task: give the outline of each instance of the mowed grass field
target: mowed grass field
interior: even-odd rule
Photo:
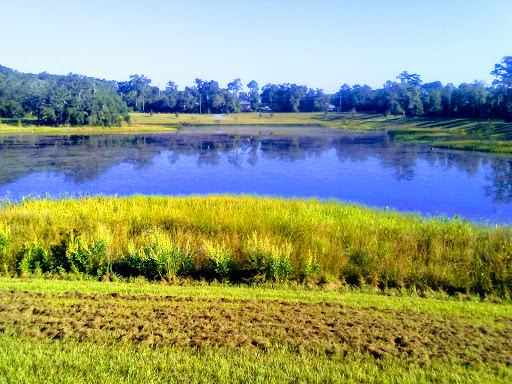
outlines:
[[[249,383],[269,382],[274,383],[297,382],[329,383],[342,382],[410,383],[423,382],[475,382],[504,383],[512,379],[512,306],[507,302],[496,303],[459,300],[454,298],[422,298],[406,293],[393,296],[361,291],[328,291],[287,286],[267,287],[230,286],[225,284],[165,285],[139,281],[133,283],[7,278],[0,279],[0,382],[93,383],[192,382]]]

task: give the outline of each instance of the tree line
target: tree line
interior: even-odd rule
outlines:
[[[373,89],[367,85],[342,85],[335,94],[325,94],[322,89],[312,89],[298,84],[268,84],[260,88],[255,79],[246,84],[248,91],[244,91],[244,86],[238,77],[224,89],[214,80],[195,79],[193,86],[180,90],[174,82],[169,81],[163,90],[151,84],[151,79],[142,75],[131,75],[129,81],[121,82],[102,80],[75,74],[61,75],[52,75],[45,72],[38,74],[24,74],[0,65],[0,118],[19,118],[29,115],[37,117],[41,123],[51,125],[94,125],[105,126],[118,125],[129,120],[129,112],[182,113],[236,113],[249,110],[254,111],[266,110],[276,112],[363,112],[409,116],[476,118],[495,118],[512,120],[512,56],[506,56],[497,64],[491,74],[496,78],[489,88],[481,82],[463,83],[457,87],[452,84],[444,85],[440,82],[423,83],[419,75],[401,72],[394,81],[389,80],[380,89]]]

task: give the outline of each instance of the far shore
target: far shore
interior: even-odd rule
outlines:
[[[512,153],[512,122],[497,120],[410,117],[400,116],[384,116],[380,114],[359,113],[254,113],[225,114],[220,116],[212,114],[169,114],[131,113],[129,122],[115,127],[77,126],[41,126],[35,118],[13,119],[2,119],[0,126],[0,135],[94,135],[117,134],[174,133],[188,133],[275,134],[299,135],[323,128],[353,132],[388,132],[393,139],[402,142],[423,143],[437,147],[465,150],[474,150],[488,152]]]

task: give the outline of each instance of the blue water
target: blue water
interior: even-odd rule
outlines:
[[[156,195],[181,195],[221,193],[271,195],[275,196],[332,198],[379,207],[388,207],[403,211],[413,211],[428,215],[460,216],[472,220],[510,223],[512,218],[512,157],[437,149],[419,145],[403,145],[392,142],[386,134],[356,135],[349,136],[331,133],[294,137],[272,135],[252,136],[221,134],[177,134],[132,136],[10,137],[0,139],[0,197],[17,200],[26,195],[42,196],[81,195],[97,194],[122,196],[135,194]]]

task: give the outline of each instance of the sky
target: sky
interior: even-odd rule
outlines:
[[[493,79],[490,73],[503,57],[512,55],[512,0],[258,0],[193,0],[137,0],[66,0],[0,0],[0,64],[21,72],[63,74],[74,73],[111,80],[127,81],[132,74],[144,75],[152,79],[152,85],[164,88],[168,81],[174,81],[182,89],[193,84],[195,78],[218,81],[221,87],[239,77],[244,85],[255,79],[261,87],[268,83],[294,83],[335,93],[342,84],[367,84],[377,89],[403,71],[419,74],[424,82],[440,81],[457,85],[478,80],[490,85]]]

